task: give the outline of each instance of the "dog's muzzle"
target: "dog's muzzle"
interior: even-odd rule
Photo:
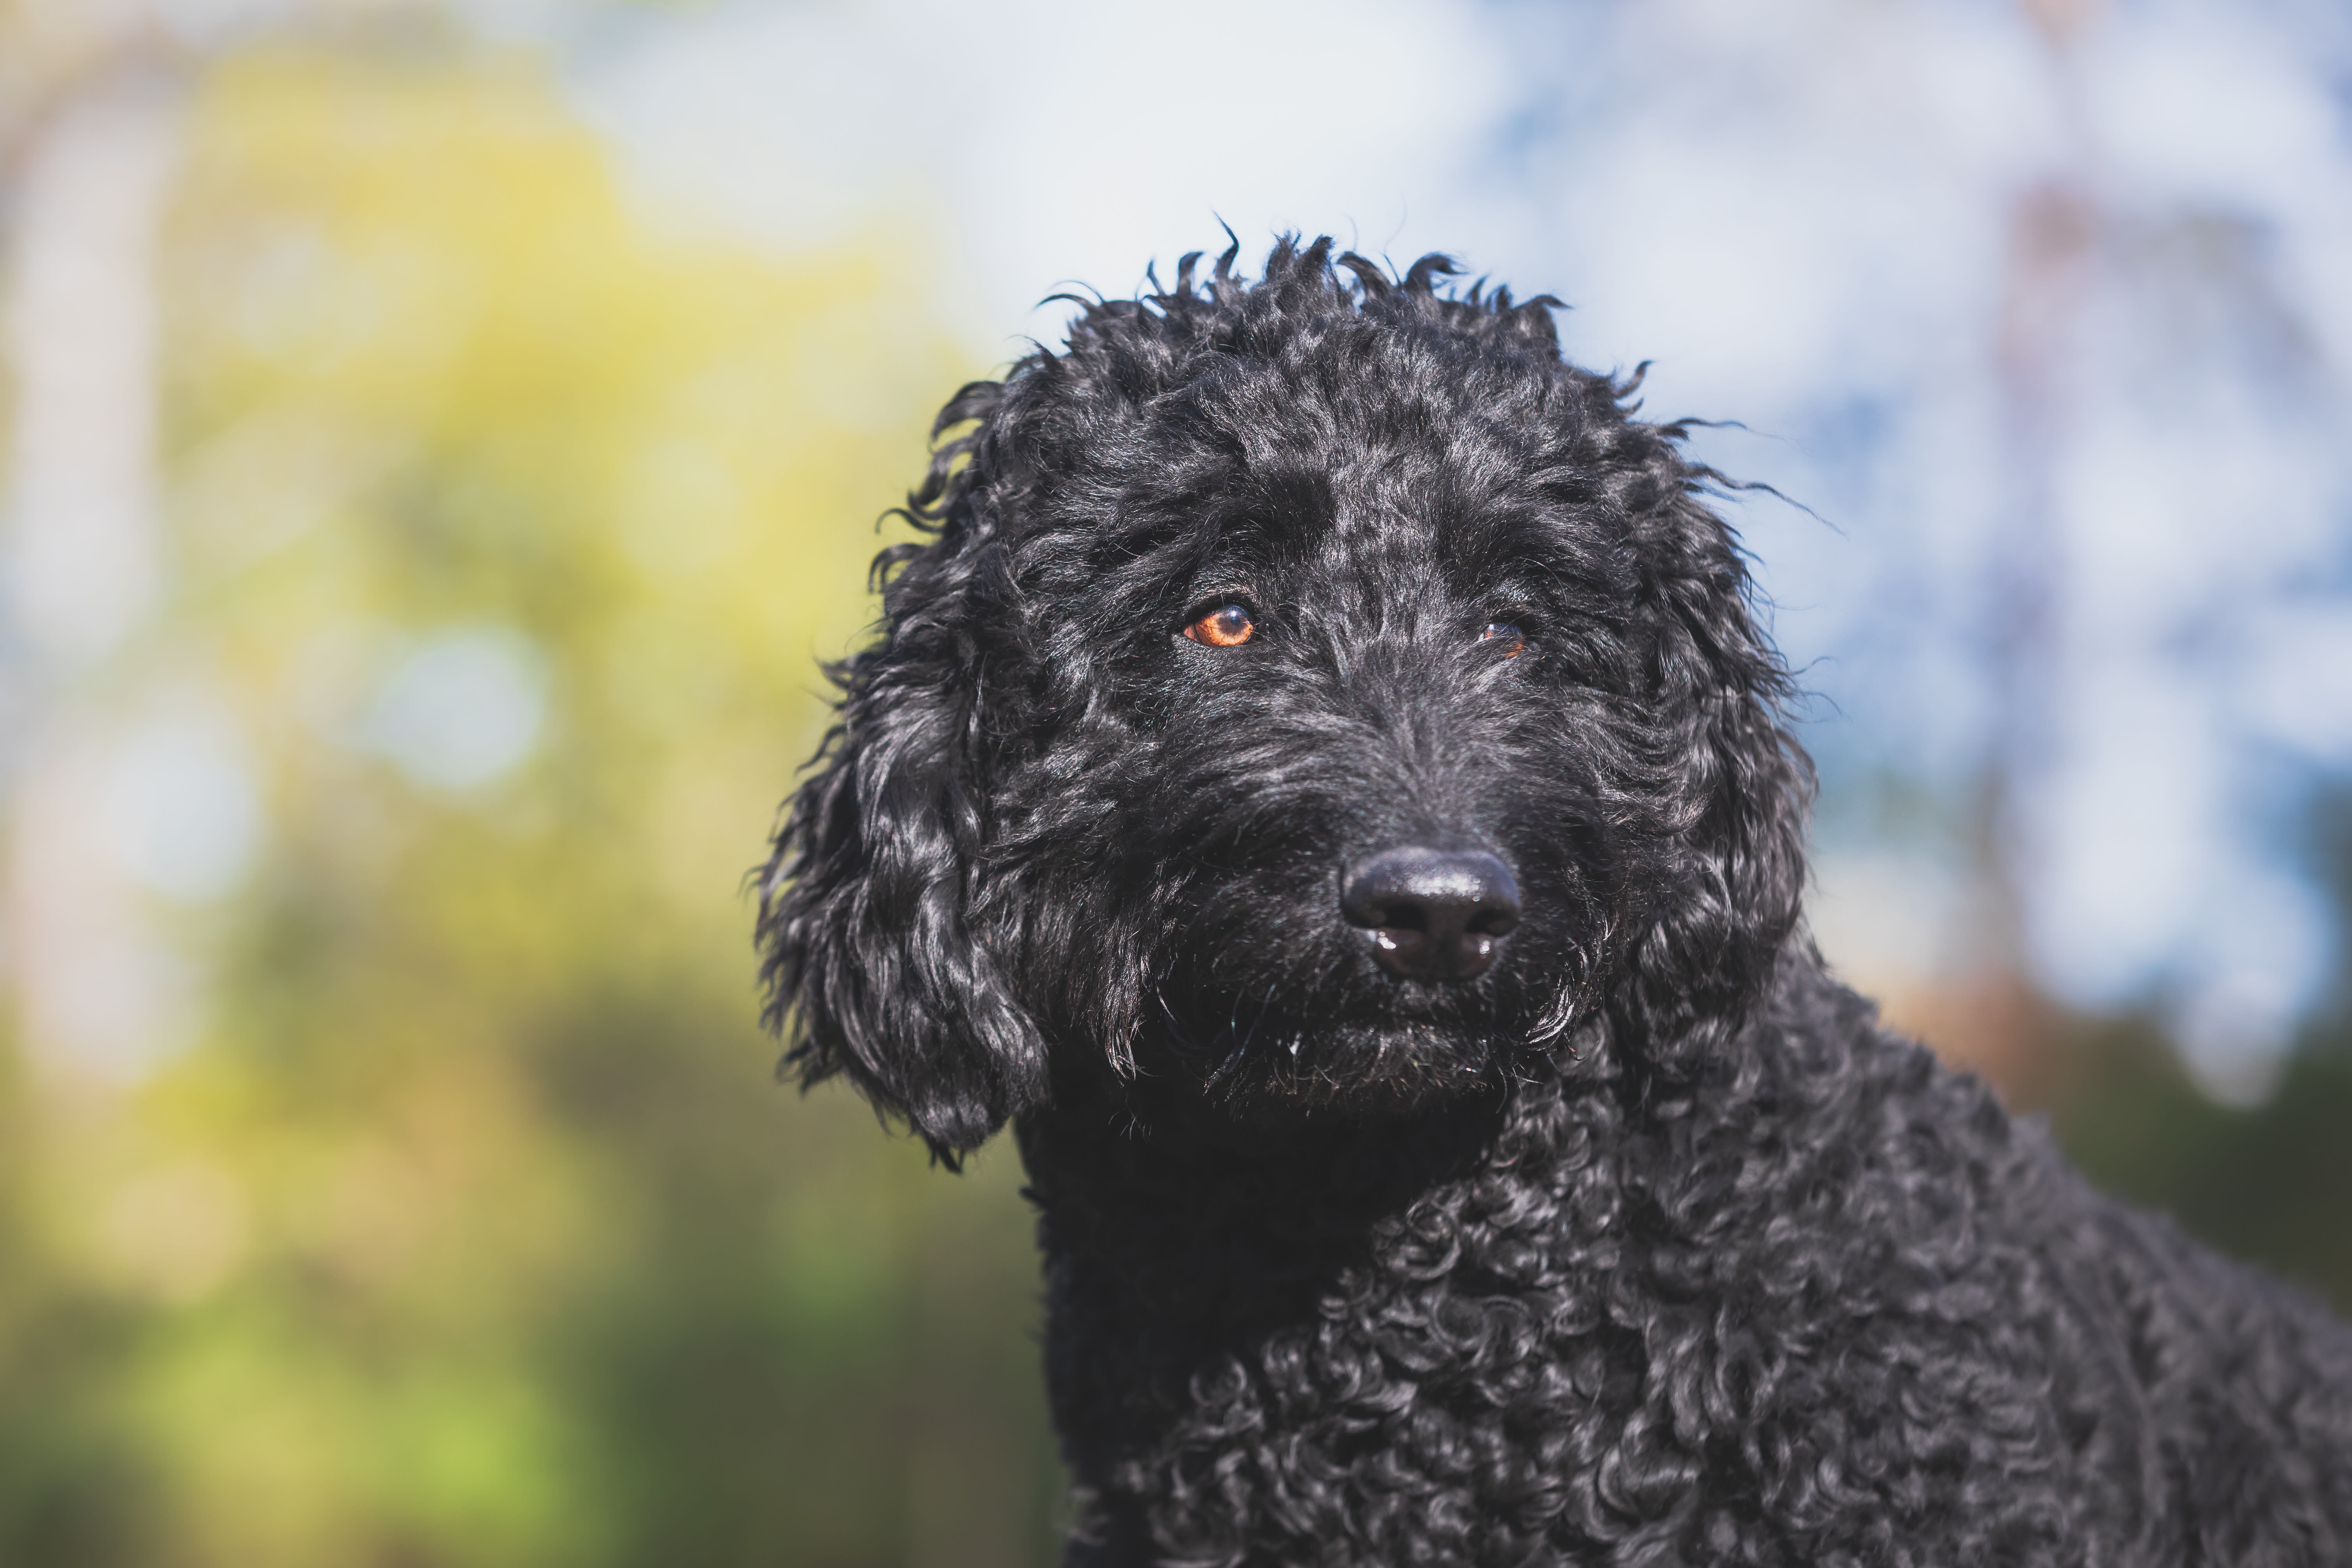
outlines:
[[[1521,912],[1519,890],[1509,867],[1495,854],[1482,850],[1446,850],[1410,844],[1380,851],[1349,866],[1342,880],[1340,910],[1349,924],[1366,931],[1375,960],[1387,971],[1411,981],[1433,984],[1466,982],[1490,967],[1498,943],[1518,924]]]

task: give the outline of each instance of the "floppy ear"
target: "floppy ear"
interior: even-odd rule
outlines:
[[[1633,1008],[1648,1060],[1669,1068],[1687,1067],[1728,1041],[1763,992],[1799,920],[1805,871],[1804,837],[1813,784],[1812,764],[1781,721],[1790,679],[1748,606],[1748,578],[1729,528],[1701,501],[1697,490],[1717,476],[1684,463],[1663,438],[1652,474],[1656,509],[1634,523],[1643,566],[1658,715],[1653,739],[1662,759],[1672,835],[1661,901],[1631,951],[1626,1002]]]
[[[919,526],[941,519],[935,542],[886,550],[875,564],[884,582],[885,622],[877,644],[829,672],[841,689],[837,720],[785,808],[761,881],[759,931],[769,1026],[790,1037],[782,1070],[806,1086],[844,1074],[886,1115],[902,1115],[950,1166],[1046,1092],[1045,1046],[971,919],[974,881],[986,838],[989,783],[980,685],[989,629],[1017,614],[1004,552],[973,527],[946,467],[970,442],[944,447],[910,512]],[[971,387],[941,416],[942,426],[971,416]]]

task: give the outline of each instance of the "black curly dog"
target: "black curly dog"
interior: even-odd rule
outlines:
[[[1253,283],[1222,262],[1139,300],[1087,303],[1067,342],[957,394],[912,513],[929,537],[884,552],[881,635],[842,669],[839,721],[787,809],[764,877],[761,929],[772,1013],[804,1082],[843,1075],[950,1163],[1012,1121],[1041,1215],[1051,1404],[1079,1494],[1070,1564],[2248,1565],[2352,1563],[2352,1335],[2315,1304],[2093,1193],[1980,1086],[1877,1027],[1873,1007],[1828,976],[1800,918],[1811,768],[1783,723],[1790,678],[1752,614],[1740,552],[1706,499],[1726,481],[1682,455],[1683,427],[1633,418],[1632,385],[1563,363],[1546,300],[1440,290],[1437,256],[1404,274],[1285,240]]]

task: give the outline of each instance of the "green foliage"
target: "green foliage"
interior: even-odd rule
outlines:
[[[2084,1055],[2053,1120],[2053,1131],[2073,1159],[2095,1183],[2134,1202],[2165,1213],[2210,1243],[2325,1295],[2340,1313],[2352,1310],[2352,1163],[2343,1156],[2347,1129],[2352,1129],[2352,1040],[2326,1037],[2290,1059],[2275,1092],[2256,1108],[2238,1109],[2217,1104],[2193,1087],[2158,1034],[2139,1022],[2104,1025],[2076,1048]]]
[[[2053,1131],[2087,1175],[2109,1190],[2169,1215],[2189,1230],[2224,1250],[2319,1292],[2341,1313],[2352,1317],[2352,1160],[2346,1153],[2352,1129],[2352,962],[2340,962],[2335,1005],[2308,1028],[2273,1092],[2257,1107],[2240,1109],[2215,1104],[2188,1079],[2160,1033],[2145,1019],[2126,1018],[2093,1024],[2065,1053],[2052,1120]],[[2337,790],[2316,802],[2314,860],[2333,889],[2347,960],[2352,960],[2352,797]]]
[[[916,471],[936,399],[970,372],[916,319],[884,262],[856,254],[792,265],[653,234],[617,200],[600,150],[525,63],[274,55],[231,58],[205,84],[167,250],[169,485],[181,595],[121,679],[152,690],[201,688],[254,741],[271,822],[264,864],[231,904],[162,915],[214,980],[200,1040],[134,1090],[8,1081],[0,1170],[0,1563],[184,1565],[1020,1563],[1047,1558],[1056,1477],[1035,1384],[1034,1264],[1010,1156],[952,1180],[837,1092],[804,1103],[776,1085],[757,1015],[744,881],[783,789],[823,727],[814,660],[841,652],[873,609],[860,590],[878,515]],[[544,675],[545,721],[520,765],[468,784],[404,771],[379,731],[385,685],[410,652],[451,631],[502,637]]]

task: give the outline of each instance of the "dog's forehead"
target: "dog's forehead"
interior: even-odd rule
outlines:
[[[1246,363],[1233,374],[1203,378],[1192,437],[1224,455],[1236,475],[1255,485],[1326,490],[1344,527],[1377,511],[1410,510],[1510,490],[1524,479],[1527,465],[1555,432],[1528,406],[1503,407],[1486,384],[1476,359],[1454,365],[1432,356],[1370,354],[1310,375],[1286,366]]]
[[[1448,585],[1473,595],[1490,591],[1496,578],[1535,566],[1555,571],[1559,532],[1528,477],[1490,446],[1432,433],[1407,439],[1358,445],[1339,452],[1287,452],[1275,461],[1235,469],[1227,511],[1194,559],[1200,571],[1300,590],[1319,583],[1375,597],[1438,592]]]
[[[1538,484],[1548,431],[1527,428],[1479,405],[1469,388],[1439,384],[1402,390],[1374,375],[1354,397],[1319,379],[1262,375],[1222,378],[1135,450],[1129,517],[1148,531],[1204,524],[1222,551],[1302,563],[1440,562],[1466,549],[1485,550],[1542,504]]]

